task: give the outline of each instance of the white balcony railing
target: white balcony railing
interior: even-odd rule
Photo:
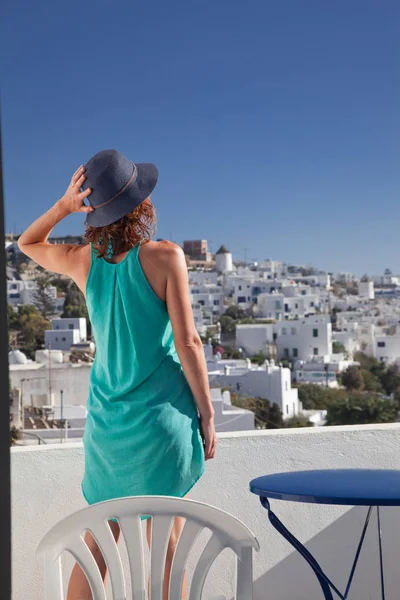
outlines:
[[[255,558],[254,572],[255,586],[255,600],[320,600],[322,595],[314,576],[306,564],[269,525],[266,512],[248,489],[249,480],[260,475],[273,472],[322,468],[400,468],[400,425],[372,425],[372,426],[285,430],[220,434],[217,458],[208,464],[207,472],[192,492],[191,497],[225,509],[243,520],[256,534],[261,545],[261,551]],[[12,450],[13,562],[13,600],[43,600],[42,564],[34,558],[36,544],[47,530],[64,516],[85,505],[80,494],[80,482],[83,470],[83,450],[81,444],[61,444],[49,446],[18,448]],[[286,525],[303,540],[338,586],[346,581],[361,531],[366,509],[294,504],[275,501],[272,506]],[[398,565],[400,545],[400,508],[382,510],[385,573],[387,584],[387,598],[397,598],[400,579]],[[367,600],[379,597],[379,567],[376,530],[370,527],[350,598]],[[234,575],[232,562],[228,552],[212,568],[206,591],[231,597]]]

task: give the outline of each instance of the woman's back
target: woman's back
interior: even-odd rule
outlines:
[[[86,300],[96,345],[96,355],[92,377],[112,395],[118,388],[120,398],[124,388],[130,391],[142,383],[169,354],[179,364],[174,344],[171,324],[165,304],[152,289],[143,271],[139,256],[141,245],[139,241],[124,257],[120,262],[112,263],[98,257],[95,250],[91,249],[91,264],[86,285]]]
[[[124,496],[154,494],[184,496],[203,473],[204,455],[194,398],[183,372],[175,348],[171,324],[166,305],[153,291],[142,269],[139,257],[140,243],[130,250],[119,263],[111,263],[97,256],[92,249],[91,264],[86,286],[86,298],[96,345],[96,355],[91,374],[88,404],[88,414],[84,440],[85,452],[85,476],[81,487],[88,503]]]

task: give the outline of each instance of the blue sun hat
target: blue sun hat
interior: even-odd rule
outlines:
[[[90,204],[95,210],[87,214],[86,225],[94,227],[102,227],[112,224],[138,207],[153,192],[158,180],[158,168],[152,163],[134,163],[115,150],[103,150],[92,157],[85,166],[85,174],[86,178],[82,187],[83,191],[90,187],[92,191],[87,198]]]

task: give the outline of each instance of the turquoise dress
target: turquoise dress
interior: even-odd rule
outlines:
[[[139,260],[140,243],[131,249],[121,262],[113,265],[98,257],[95,250],[91,248],[91,264],[86,287],[86,300],[96,345],[96,353],[91,372],[86,425],[84,434],[85,470],[82,486],[83,495],[89,504],[121,497],[141,495],[162,495],[184,497],[204,472],[204,451],[200,433],[198,413],[194,398],[184,374],[175,348],[171,324],[165,303],[156,295],[146,278]]]

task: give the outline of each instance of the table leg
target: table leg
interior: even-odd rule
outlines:
[[[266,497],[260,497],[261,503],[268,512],[269,520],[275,529],[300,553],[310,566],[317,577],[324,595],[325,600],[333,600],[332,590],[335,591],[341,600],[347,600],[365,537],[373,507],[369,507],[357,549],[344,595],[338,589],[324,572],[319,564],[313,556],[305,547],[283,524],[271,509],[269,501]],[[382,600],[385,600],[383,569],[382,546],[380,520],[379,508],[377,508],[378,512],[378,524],[381,572],[381,578]]]
[[[323,572],[320,566],[311,554],[304,546],[283,524],[271,509],[270,504],[267,498],[261,497],[260,499],[263,506],[268,512],[268,516],[271,523],[276,530],[299,552],[308,563],[317,577],[323,592],[325,600],[333,600],[333,596],[331,590],[331,586],[336,592],[340,598],[344,598],[339,591],[327,577]]]
[[[381,592],[382,600],[385,600],[385,592],[384,577],[383,562],[382,539],[382,532],[380,516],[380,508],[378,505],[377,510],[377,522],[378,528],[379,550],[380,564],[381,586]]]

